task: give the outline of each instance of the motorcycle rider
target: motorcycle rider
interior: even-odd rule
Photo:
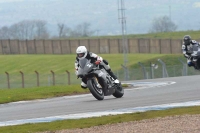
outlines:
[[[117,83],[121,83],[119,81],[112,71],[107,61],[105,60],[101,57],[96,54],[89,51],[87,49],[85,46],[80,46],[76,49],[77,57],[76,55],[75,66],[75,72],[76,76],[78,74],[79,64],[79,60],[81,60],[85,58],[90,59],[91,59],[91,62],[96,64],[96,65],[100,64],[99,65],[103,66],[110,76],[113,77],[114,81],[114,83],[119,84]],[[87,83],[86,79],[82,78],[81,87],[85,89],[87,88]]]
[[[194,66],[195,70],[196,68],[196,67],[195,63],[192,63],[197,61],[198,60],[194,57],[192,57],[193,49],[192,51],[192,46],[195,45],[198,47],[200,46],[200,43],[196,42],[198,41],[192,40],[192,39],[190,35],[185,35],[183,38],[182,50],[183,52],[184,57],[188,58],[187,59],[187,63],[189,67]]]

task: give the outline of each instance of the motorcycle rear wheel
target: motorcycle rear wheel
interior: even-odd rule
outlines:
[[[93,77],[91,80],[90,78],[87,82],[87,85],[90,91],[94,97],[98,100],[103,100],[104,98],[104,93],[102,89],[97,87],[94,80],[95,80]]]
[[[117,98],[121,98],[124,94],[124,90],[121,84],[121,82],[118,86],[117,88],[116,86],[115,93],[113,93],[113,96]]]

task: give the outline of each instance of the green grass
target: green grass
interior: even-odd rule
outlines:
[[[120,123],[123,122],[136,121],[161,117],[171,116],[189,114],[200,114],[200,106],[195,106],[197,107],[191,107],[177,108],[164,110],[158,111],[154,111],[140,112],[127,114],[117,115],[113,115],[101,117],[96,117],[84,119],[72,120],[65,120],[46,123],[28,124],[13,126],[0,127],[0,132],[5,133],[25,133],[32,132],[30,133],[37,132],[41,132],[48,131],[53,132],[57,130],[69,129],[80,128],[88,128],[94,126],[98,126],[108,124]]]
[[[35,73],[36,70],[37,72],[45,74],[50,73],[51,69],[52,70],[57,73],[63,73],[67,70],[69,71],[73,71],[74,70],[74,66],[75,56],[77,55],[0,55],[0,73],[2,73],[2,74],[6,72],[13,74],[19,73],[19,71],[21,71],[25,73]]]
[[[128,35],[128,38],[151,38],[166,39],[182,39],[184,35],[189,35],[193,38],[191,39],[200,39],[200,31],[179,31],[175,32],[171,32],[157,33],[142,34],[136,35]]]
[[[20,101],[28,100],[41,99],[56,97],[64,96],[69,95],[73,95],[82,93],[86,93],[90,92],[87,90],[89,89],[85,90],[81,88],[80,89],[80,85],[70,85],[66,86],[56,86],[42,87],[28,88],[10,89],[0,89],[0,104],[5,103]]]
[[[196,31],[188,30],[190,31],[182,31],[170,32],[156,33],[140,34],[129,34],[128,33],[127,38],[150,38],[165,39],[182,39],[184,35],[189,35],[193,38],[191,39],[200,39],[200,30]],[[89,39],[104,38],[122,38],[122,36],[120,35],[116,36],[101,36],[95,37],[79,38],[75,38],[78,39]]]
[[[75,56],[77,55],[0,55],[0,74],[5,74],[6,71],[10,74],[20,74],[20,70],[21,71],[25,74],[35,74],[35,71],[39,71],[37,72],[44,74],[49,74],[51,70],[55,72],[55,74],[57,74],[66,73],[66,69],[67,70],[74,74],[74,68]],[[138,63],[139,62],[144,62],[152,59],[155,61],[154,59],[156,59],[164,57],[174,58],[175,57],[184,57],[180,54],[175,55],[169,54],[128,54],[128,66],[131,66]],[[123,54],[98,54],[108,61],[112,69],[115,70],[121,69],[121,64],[125,63],[124,62],[124,58]]]
[[[167,65],[165,66],[179,65],[182,63],[178,60],[180,59],[186,63],[186,59],[184,58],[182,54],[173,54],[163,55],[162,53],[162,56],[151,56],[151,58],[145,58],[147,59],[143,58],[144,59],[140,60],[141,58],[139,56],[135,58],[138,58],[134,60],[137,61],[132,65],[129,66],[129,67],[134,69],[139,68],[140,68],[140,65],[138,65],[138,62],[140,62],[145,66],[150,66],[150,63],[157,64],[159,64],[161,67],[161,65],[158,61],[158,59],[160,59]]]

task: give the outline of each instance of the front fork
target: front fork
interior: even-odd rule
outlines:
[[[102,88],[102,87],[99,83],[98,79],[95,77],[94,76],[94,81],[95,83],[98,88]]]
[[[97,80],[96,76],[93,76],[91,79],[93,80],[97,88],[102,89],[102,87],[99,83],[98,78]],[[87,78],[87,80],[88,80],[88,79]]]

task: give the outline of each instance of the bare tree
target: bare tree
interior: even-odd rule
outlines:
[[[0,31],[0,39],[10,39],[10,32],[8,27],[6,26],[5,26],[1,28]]]
[[[85,37],[90,36],[93,34],[94,34],[95,31],[91,31],[90,28],[91,24],[86,22],[82,24],[83,31],[82,35]]]
[[[28,39],[33,39],[34,37],[34,28],[35,26],[34,21],[28,20],[23,20],[25,21],[21,21],[15,24],[11,25],[10,30],[9,28],[10,32],[10,38],[15,39],[23,39],[21,40]]]
[[[38,39],[46,39],[50,36],[49,35],[47,31],[46,25],[46,21],[40,20],[24,20],[10,26],[9,31],[10,35],[9,33],[9,38],[12,39],[17,39],[22,40],[29,39],[27,40]]]
[[[169,17],[167,16],[162,16],[164,17],[160,17],[153,19],[153,21],[152,26],[149,31],[150,33],[163,32],[169,32],[176,31],[177,27],[177,25],[171,21]]]
[[[59,23],[57,24],[58,26],[59,37],[60,39],[63,34],[64,29],[65,25],[63,23]]]
[[[35,39],[48,39],[49,38],[49,34],[48,34],[46,26],[47,22],[42,20],[36,20],[35,22],[36,28]]]
[[[0,29],[0,39],[17,39],[22,40],[29,39],[27,40],[40,39],[47,39],[49,38],[49,34],[46,26],[47,24],[47,22],[43,20],[25,20],[14,24],[9,27],[7,27],[5,26]],[[72,30],[64,24],[62,23],[58,23],[58,32],[59,38],[74,37],[87,37],[92,35],[96,32],[91,30],[90,29],[91,26],[90,23],[85,22],[83,23],[78,25]],[[56,36],[55,38],[57,38]]]
[[[40,39],[47,39],[49,38],[49,34],[48,34],[46,26],[47,22],[42,20],[25,20],[14,24],[9,27],[7,27],[5,26],[0,29],[0,39],[17,39],[22,40],[29,39],[27,40]]]
[[[58,26],[58,30],[59,38],[65,38],[69,35],[70,31],[70,28],[66,26],[64,26],[66,25],[62,23],[58,23],[57,26]]]
[[[81,25],[77,25],[74,29],[74,30],[71,31],[70,34],[71,37],[82,37],[82,29]]]
[[[10,39],[19,39],[19,40],[23,39],[21,35],[20,28],[19,29],[19,24],[18,23],[16,24],[11,25],[9,29],[10,29]]]
[[[91,27],[90,23],[84,22],[84,23],[77,25],[74,30],[71,31],[70,36],[75,37],[87,37],[93,35],[91,34],[95,34],[93,33],[95,32],[90,30],[90,25]]]

